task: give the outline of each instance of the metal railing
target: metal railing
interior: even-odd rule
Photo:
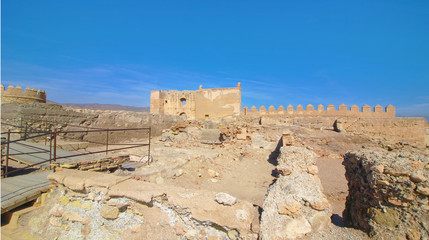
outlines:
[[[1,153],[2,172],[1,176],[6,178],[9,175],[16,172],[35,167],[48,162],[51,170],[55,171],[55,167],[51,167],[53,162],[55,163],[59,159],[69,158],[94,154],[105,152],[107,155],[109,152],[147,146],[148,159],[150,159],[151,128],[135,128],[107,129],[83,127],[87,130],[80,130],[64,131],[60,130],[48,131],[34,129],[27,126],[19,126],[2,122],[2,124],[8,126],[20,129],[22,131],[12,131],[2,132]],[[67,139],[74,139],[70,135],[83,133],[87,135],[97,133],[105,134],[102,142],[87,140],[84,141],[94,145],[103,145],[106,147],[102,150],[98,150],[90,152],[76,153],[66,155],[58,156],[57,151],[58,145],[57,141],[59,135],[66,136]],[[24,155],[40,154],[42,153],[49,153],[49,159],[44,160],[24,167],[8,171],[10,159],[20,162],[15,156]],[[142,131],[147,134],[143,138],[147,137],[147,143],[119,143],[111,140],[109,136],[114,133],[122,132],[126,134],[131,131],[133,132]],[[49,149],[42,148],[27,144],[24,141],[32,139],[45,138],[45,146],[49,140]],[[32,150],[29,152],[19,152],[11,153],[11,145],[16,145],[26,146]],[[20,135],[21,137],[17,139],[12,139],[10,135]],[[111,146],[122,146],[117,148]],[[82,126],[73,126],[77,128]]]

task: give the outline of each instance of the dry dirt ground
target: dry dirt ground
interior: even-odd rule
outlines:
[[[164,142],[157,141],[154,145],[154,161],[150,167],[159,169],[147,171],[147,168],[137,169],[131,173],[144,181],[148,181],[174,185],[188,188],[203,189],[218,192],[225,192],[252,203],[256,206],[262,206],[268,188],[275,180],[276,150],[281,131],[290,131],[294,137],[294,145],[309,148],[318,154],[318,161],[319,175],[326,194],[332,206],[333,213],[331,226],[323,232],[308,237],[315,239],[324,239],[329,236],[337,235],[337,239],[366,239],[367,235],[358,230],[344,228],[342,218],[347,192],[347,182],[345,178],[345,170],[342,164],[344,153],[364,147],[369,148],[375,148],[379,146],[378,141],[361,136],[355,136],[345,133],[338,133],[331,130],[317,130],[298,127],[283,127],[280,131],[277,127],[259,129],[258,134],[263,135],[268,143],[263,147],[253,144],[251,140],[245,140],[227,141],[220,145],[190,144],[175,143],[176,140]],[[159,172],[148,176],[148,173]]]
[[[202,144],[192,139],[191,129],[187,130],[176,135],[167,132],[160,137],[154,139],[152,146],[153,162],[147,166],[118,170],[113,174],[131,174],[137,179],[163,184],[169,184],[187,188],[202,189],[218,192],[226,192],[240,199],[246,200],[257,206],[262,206],[268,187],[275,181],[276,149],[282,132],[289,130],[294,138],[294,145],[308,148],[314,151],[318,156],[319,175],[325,192],[332,206],[333,214],[333,223],[327,230],[307,237],[314,239],[326,239],[333,236],[338,239],[367,239],[366,235],[359,231],[342,227],[342,214],[347,194],[347,182],[344,175],[345,171],[341,161],[345,152],[359,149],[363,147],[370,148],[380,147],[378,140],[371,139],[363,136],[351,135],[347,133],[338,133],[331,130],[319,130],[297,127],[272,126],[255,129],[256,134],[264,136],[263,144],[253,143],[251,139],[226,141],[219,145]],[[147,149],[132,149],[127,152],[141,157],[147,153]],[[164,141],[167,134],[171,140]]]

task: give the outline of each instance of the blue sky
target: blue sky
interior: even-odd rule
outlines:
[[[238,81],[242,83],[242,106],[281,105],[334,104],[384,106],[391,104],[396,107],[398,116],[429,116],[429,1],[77,1],[32,1],[3,0],[1,8],[1,79],[3,85],[17,85],[47,90],[49,100],[61,103],[103,103],[139,106],[149,106],[150,90],[195,90],[202,84],[204,88],[235,87]]]

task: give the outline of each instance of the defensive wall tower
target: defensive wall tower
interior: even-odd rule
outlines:
[[[46,92],[43,90],[38,90],[34,88],[32,89],[28,87],[27,87],[24,92],[20,86],[15,87],[11,85],[10,84],[6,90],[2,84],[1,86],[1,102],[4,103],[8,103],[12,102],[17,103],[24,104],[36,102],[41,103],[46,103]]]
[[[277,115],[300,116],[341,116],[365,118],[394,118],[396,110],[394,106],[389,105],[384,108],[378,104],[373,108],[367,105],[360,108],[358,106],[354,105],[349,108],[345,104],[341,104],[338,109],[332,104],[328,105],[326,109],[323,105],[319,104],[316,110],[312,104],[307,105],[305,111],[303,105],[298,105],[295,109],[291,104],[285,109],[281,104],[276,110],[274,106],[271,105],[267,110],[265,106],[261,106],[258,110],[254,105],[249,109],[248,107],[244,107],[242,111],[242,115],[251,116]]]

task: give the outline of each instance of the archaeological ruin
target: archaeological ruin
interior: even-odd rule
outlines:
[[[2,171],[7,160],[11,171],[23,170],[10,175],[2,174],[2,239],[187,239],[248,240],[309,239],[427,239],[429,235],[429,175],[428,124],[424,118],[397,117],[394,106],[337,106],[289,106],[250,108],[241,106],[241,83],[235,88],[200,89],[193,91],[159,90],[151,92],[150,112],[79,109],[46,102],[46,92],[9,86],[6,91],[2,85]],[[45,162],[44,166],[26,162],[26,155]],[[27,200],[14,199],[24,195]],[[30,149],[28,154],[23,150],[23,146]],[[17,188],[14,184],[14,179],[19,179]],[[77,157],[67,158],[67,153]],[[27,207],[21,207],[24,201]]]
[[[298,105],[295,109],[292,105],[288,105],[286,109],[281,105],[276,109],[272,104],[267,110],[265,106],[258,108],[254,106],[241,109],[241,82],[236,88],[203,89],[201,85],[199,90],[193,91],[186,90],[182,91],[173,90],[167,91],[159,90],[151,92],[150,112],[154,114],[182,116],[184,119],[213,120],[219,119],[225,117],[232,116],[250,119],[256,119],[263,124],[276,124],[297,125],[317,129],[334,127],[339,131],[345,131],[355,133],[363,133],[378,137],[383,137],[397,141],[404,141],[423,146],[429,145],[429,141],[428,134],[426,134],[427,122],[424,118],[400,117],[396,117],[396,110],[394,106],[389,105],[384,108],[379,105],[373,107],[366,105],[360,108],[354,105],[349,108],[346,104],[339,105],[338,108],[331,104],[326,107],[320,104],[316,110],[313,105],[308,104],[305,109],[302,105]]]
[[[206,119],[206,120],[232,116],[239,116],[241,111],[241,85],[239,82],[236,88],[226,88],[204,89],[200,86],[199,90],[191,91],[187,90],[181,91],[174,90],[166,91],[162,90],[152,91],[150,99],[150,112],[154,114],[162,114],[177,115],[181,116],[185,119]]]

